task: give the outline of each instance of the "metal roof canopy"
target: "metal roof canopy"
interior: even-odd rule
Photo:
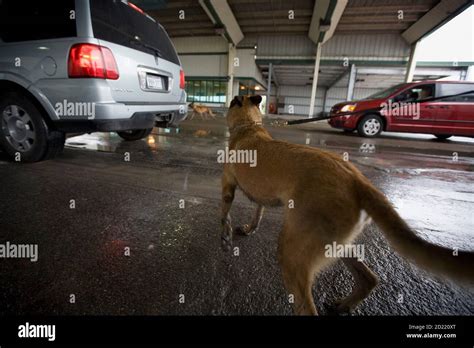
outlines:
[[[408,44],[412,44],[436,29],[471,5],[471,0],[295,0],[289,1],[279,0],[136,0],[134,2],[163,24],[171,37],[194,36],[209,36],[220,35],[226,38],[228,42],[237,45],[245,36],[245,44],[256,43],[258,36],[288,35],[309,37],[313,42],[326,42],[334,34],[338,35],[355,34],[363,35],[392,33],[400,35]],[[301,62],[273,61],[273,79],[277,84],[310,85],[314,71],[314,58]],[[323,55],[319,74],[318,85],[326,87],[331,86],[347,68],[328,60]],[[397,76],[402,75],[401,71],[394,77],[385,76],[379,84],[379,77],[368,78],[369,74],[358,79],[356,86],[373,81],[376,86],[398,80]],[[260,62],[256,60],[265,78],[268,73],[268,62]],[[380,62],[379,68],[401,67],[401,65]],[[442,74],[425,75],[432,77],[444,77],[446,72]],[[184,11],[185,19],[179,19],[180,10]],[[356,63],[358,69],[362,64]],[[374,61],[370,66],[378,64]],[[381,74],[371,74],[377,77]]]
[[[245,37],[257,35],[308,35],[315,42],[317,38],[311,37],[311,31],[318,28],[321,24],[318,19],[328,20],[342,3],[344,8],[337,23],[325,23],[330,26],[328,32],[334,27],[336,34],[362,34],[397,33],[403,36],[408,43],[416,41],[467,8],[472,2],[467,0],[310,0],[195,0],[134,0],[135,3],[164,25],[171,37],[205,35],[221,35],[220,29],[231,30],[226,27],[234,24],[224,16],[234,17],[239,28]],[[213,17],[217,15],[222,22],[217,24]],[[184,11],[185,19],[179,19],[180,11]],[[226,13],[228,8],[232,13]]]

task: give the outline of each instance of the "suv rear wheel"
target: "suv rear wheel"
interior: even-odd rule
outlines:
[[[383,129],[383,121],[381,117],[377,115],[365,115],[360,121],[357,128],[358,132],[359,135],[365,137],[375,137],[379,135],[382,131]]]
[[[20,162],[35,162],[52,158],[61,153],[64,147],[65,137],[64,133],[50,129],[46,123],[39,108],[32,103],[27,97],[19,93],[7,93],[0,96],[0,145],[11,159]]]
[[[127,141],[134,141],[139,140],[146,137],[152,132],[152,128],[148,128],[150,129],[133,130],[125,131],[120,131],[116,133],[123,139]]]

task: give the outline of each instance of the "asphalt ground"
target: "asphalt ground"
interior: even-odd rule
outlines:
[[[25,259],[0,259],[0,314],[149,315],[291,315],[292,309],[284,289],[276,256],[277,239],[282,223],[282,208],[267,208],[259,232],[248,237],[235,236],[234,243],[240,254],[222,252],[220,245],[220,177],[223,166],[217,162],[217,150],[225,148],[228,134],[223,118],[185,121],[179,129],[156,129],[147,139],[127,143],[113,133],[99,133],[68,138],[65,152],[55,160],[32,164],[9,163],[0,151],[0,243],[38,244],[38,262]],[[455,137],[443,142],[435,141],[431,135],[384,134],[379,138],[370,140],[315,124],[287,127],[272,127],[273,120],[267,119],[266,125],[275,138],[329,150],[346,156],[387,195],[400,213],[422,238],[453,248],[474,250],[474,143],[472,139]],[[380,283],[371,295],[354,311],[352,315],[474,315],[474,290],[435,277],[411,265],[395,254],[377,227],[372,224],[367,227],[356,242],[365,246],[365,261],[380,278]],[[353,278],[340,262],[336,262],[317,277],[313,293],[320,314],[326,314],[335,300],[350,293]],[[255,207],[239,191],[231,212],[235,226],[249,222]]]

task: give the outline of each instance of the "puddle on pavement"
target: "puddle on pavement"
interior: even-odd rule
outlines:
[[[108,133],[100,133],[84,134],[68,138],[65,145],[68,147],[106,152],[120,152],[124,150],[132,148],[140,150],[145,148],[139,144],[147,144],[148,150],[157,150],[160,146],[169,144],[170,142],[169,135],[180,134],[180,128],[155,128],[152,134],[141,140],[133,142],[128,142],[124,140],[114,132]]]

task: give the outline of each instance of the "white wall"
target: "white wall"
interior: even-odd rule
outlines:
[[[266,82],[263,78],[255,62],[255,56],[256,52],[254,48],[249,49],[237,49],[236,57],[240,58],[239,59],[239,66],[234,67],[234,76],[239,77],[250,77],[254,78],[259,82],[266,86]]]
[[[226,77],[227,73],[228,65],[227,67],[228,56],[220,54],[216,54],[212,55],[181,55],[180,59],[186,76],[197,76],[220,77]]]
[[[399,34],[368,34],[366,35],[335,35],[322,46],[322,59],[340,59],[346,57],[354,59],[375,60],[402,60],[407,59],[410,53],[410,47]]]
[[[340,35],[336,34],[322,46],[322,59],[342,59],[346,57],[350,59],[377,60],[405,60],[409,57],[410,47],[398,34],[345,35]],[[260,58],[277,56],[290,58],[297,56],[313,59],[315,55],[315,45],[308,37],[282,36],[260,36],[257,40],[257,54]]]
[[[279,96],[278,98],[279,104],[284,103],[284,107],[279,107],[278,112],[281,114],[290,114],[289,110],[289,106],[292,105],[294,110],[294,115],[299,116],[308,116],[311,97],[311,86],[298,86],[282,85],[279,89]],[[332,106],[338,103],[346,101],[347,91],[347,87],[332,87],[327,93],[325,112],[329,112]],[[381,90],[376,88],[355,88],[354,93],[354,100],[365,98]],[[324,92],[324,88],[318,88],[316,93],[315,104],[315,108],[314,117],[322,111]]]
[[[315,45],[307,36],[301,36],[279,35],[277,36],[259,36],[257,40],[257,52],[258,56],[306,56],[315,57]]]
[[[198,53],[221,52],[228,52],[228,45],[227,41],[223,38],[219,36],[207,36],[205,37],[182,37],[172,38],[172,41],[178,53],[178,54],[185,53]]]
[[[196,76],[207,77],[228,77],[228,54],[229,46],[226,40],[218,36],[210,37],[181,37],[172,39],[178,53],[186,75],[190,77]],[[255,62],[256,49],[252,48],[242,48],[237,49],[236,56],[239,60],[239,65],[234,67],[234,77],[252,77],[265,86],[266,82],[263,78]],[[235,88],[233,93],[236,94]]]
[[[277,111],[281,114],[290,114],[290,106],[293,106],[293,115],[303,115],[307,116],[309,112],[311,97],[311,86],[299,86],[281,85],[278,91],[279,96],[278,99],[279,104],[284,103],[284,107],[279,107]],[[324,90],[321,88],[317,90],[315,102],[315,114],[321,112],[323,102]]]

